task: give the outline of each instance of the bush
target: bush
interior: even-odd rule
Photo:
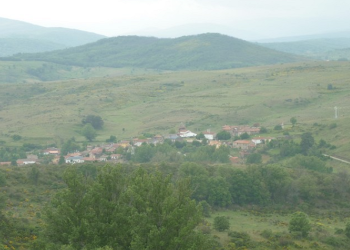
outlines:
[[[282,125],[276,125],[274,128],[274,130],[282,130],[282,128],[283,130]]]
[[[229,229],[230,225],[228,218],[225,216],[218,216],[214,218],[214,229],[220,232],[224,231]]]
[[[308,214],[306,214],[302,212],[297,212],[293,214],[291,219],[289,223],[289,231],[292,233],[300,233],[302,237],[307,237],[311,229],[311,226],[310,221],[307,215]]]

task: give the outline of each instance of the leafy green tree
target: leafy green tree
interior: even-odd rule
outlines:
[[[302,237],[307,237],[311,229],[311,224],[307,214],[306,214],[302,212],[295,212],[292,216],[292,217],[289,223],[289,231],[291,232],[295,232],[300,233]]]
[[[37,185],[40,177],[40,172],[37,166],[35,166],[31,168],[30,169],[27,174],[28,179],[35,185]]]
[[[96,131],[93,126],[89,123],[85,124],[82,130],[82,135],[83,135],[90,141],[92,141],[97,135]]]
[[[158,172],[149,174],[143,169],[139,169],[127,175],[127,170],[120,167],[112,167],[106,166],[100,169],[96,179],[86,178],[73,167],[67,169],[64,175],[64,179],[67,185],[66,189],[56,194],[46,212],[46,223],[45,234],[48,241],[58,245],[70,245],[75,249],[82,249],[82,245],[87,249],[96,249],[108,246],[112,249],[154,249],[158,250],[193,249],[210,249],[204,236],[195,229],[201,220],[201,207],[194,201],[190,199],[191,192],[188,181],[172,183],[170,176],[165,176]]]
[[[205,139],[205,137],[202,131],[201,133],[197,134],[196,137],[197,140]]]
[[[350,239],[350,222],[347,222],[345,230],[345,235],[348,236],[346,237]]]
[[[74,152],[75,151],[80,150],[80,146],[75,142],[74,138],[72,138],[70,139],[63,144],[61,148],[61,154],[62,156],[66,155],[70,152]]]
[[[258,153],[251,153],[253,154],[249,154],[247,157],[247,163],[250,164],[258,164],[262,162],[262,155]]]
[[[230,227],[230,223],[227,217],[225,216],[216,216],[214,219],[214,223],[213,225],[215,230],[220,231],[218,232],[222,232],[229,229]]]
[[[282,128],[283,130],[282,125],[279,124],[275,126],[274,129],[275,130],[282,130]]]
[[[60,165],[65,163],[65,159],[64,156],[61,155],[59,159],[58,164],[60,164]]]
[[[292,127],[294,127],[297,122],[297,119],[295,117],[291,117],[293,118],[290,118],[290,122],[292,123]]]
[[[109,139],[106,139],[106,143],[107,142],[115,143],[117,141],[117,137],[112,135],[111,135]]]
[[[88,123],[92,125],[94,129],[102,129],[102,128],[104,124],[104,123],[101,117],[99,116],[93,115],[90,115],[86,116],[86,117],[82,119],[82,124],[84,125],[88,124]]]
[[[301,148],[301,152],[305,155],[307,155],[309,151],[310,148],[314,145],[315,141],[311,133],[310,132],[306,132],[301,135],[301,140],[300,144]]]
[[[250,138],[250,135],[246,132],[242,134],[241,133],[240,138],[241,140],[245,140]]]
[[[260,133],[267,133],[268,131],[266,127],[261,127],[260,129]]]
[[[14,141],[18,141],[22,139],[23,138],[19,135],[16,134],[12,136],[12,138]]]
[[[222,131],[218,133],[217,134],[216,136],[218,140],[227,140],[231,139],[231,134],[229,132],[225,131]]]

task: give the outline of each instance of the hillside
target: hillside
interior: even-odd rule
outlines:
[[[110,67],[130,67],[154,69],[169,70],[205,70],[235,68],[271,64],[283,63],[300,61],[305,59],[297,56],[279,52],[256,45],[242,40],[227,36],[218,34],[204,34],[200,35],[180,37],[175,39],[162,39],[147,37],[141,37],[131,36],[110,38],[101,40],[90,44],[58,51],[36,54],[17,55],[15,59],[52,62],[68,65],[95,67],[97,66]]]
[[[172,129],[177,129],[181,122],[196,132],[208,129],[219,132],[222,125],[249,124],[259,123],[271,129],[282,122],[288,125],[291,117],[296,117],[300,125],[311,126],[316,123],[317,140],[321,138],[337,146],[338,155],[346,157],[350,148],[350,141],[347,131],[350,116],[349,109],[349,62],[314,62],[312,63],[299,63],[217,71],[205,71],[162,73],[156,73],[145,75],[126,75],[122,76],[71,80],[55,82],[41,82],[22,84],[2,84],[0,91],[0,140],[7,145],[22,144],[26,142],[33,142],[43,144],[59,143],[74,136],[78,142],[85,140],[81,133],[81,121],[84,116],[91,114],[100,115],[105,123],[104,129],[98,132],[96,140],[102,142],[114,134],[119,139],[128,139],[146,132],[166,134]],[[339,120],[334,119],[334,106],[339,107]],[[22,136],[22,140],[15,142],[10,138],[15,134]],[[327,127],[334,123],[338,124],[332,131]],[[334,86],[332,90],[327,89],[330,83]]]
[[[350,48],[350,38],[325,39],[317,39],[300,41],[290,42],[261,43],[258,43],[262,46],[272,49],[288,53],[296,54],[315,58],[320,59],[335,59],[334,57],[328,58],[328,54],[335,50]],[[338,57],[337,59],[342,57]]]
[[[0,18],[0,56],[7,56],[19,53],[31,53],[48,51],[81,45],[93,42],[106,37],[105,36],[83,31],[64,28],[48,28],[10,19]]]

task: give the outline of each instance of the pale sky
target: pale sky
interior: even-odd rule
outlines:
[[[114,36],[137,33],[139,31],[157,29],[165,29],[186,24],[212,24],[223,25],[235,30],[245,30],[266,37],[276,37],[323,33],[324,32],[350,30],[350,0],[344,0],[97,0],[16,0],[11,0],[2,2],[0,10],[0,17],[23,21],[47,27],[61,27],[78,29],[97,33],[109,36]]]

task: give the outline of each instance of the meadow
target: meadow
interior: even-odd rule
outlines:
[[[350,62],[309,62],[214,71],[159,72],[133,69],[122,69],[90,68],[96,77],[91,78],[78,77],[83,68],[77,68],[73,80],[46,81],[30,78],[25,74],[21,74],[21,83],[2,84],[0,91],[0,141],[7,145],[21,145],[26,142],[60,145],[63,141],[73,137],[80,142],[85,140],[80,131],[83,117],[90,114],[100,115],[105,123],[104,128],[98,131],[96,143],[103,142],[111,135],[117,136],[118,140],[127,139],[147,133],[168,134],[170,130],[176,129],[182,124],[195,132],[199,132],[208,129],[219,132],[223,125],[245,124],[252,125],[257,123],[272,130],[275,125],[283,123],[287,131],[291,129],[290,117],[296,117],[297,125],[293,131],[300,133],[311,127],[316,139],[323,138],[328,142],[337,146],[336,153],[345,158],[350,146],[346,131],[350,116],[349,105],[350,88],[348,83],[350,74],[348,70]],[[2,67],[19,67],[26,62],[2,62]],[[10,137],[15,134],[23,136],[20,141],[14,142]],[[334,106],[338,107],[338,119],[335,119]],[[104,77],[98,77],[103,71]],[[333,89],[328,89],[330,84]],[[111,71],[118,75],[112,75]]]

